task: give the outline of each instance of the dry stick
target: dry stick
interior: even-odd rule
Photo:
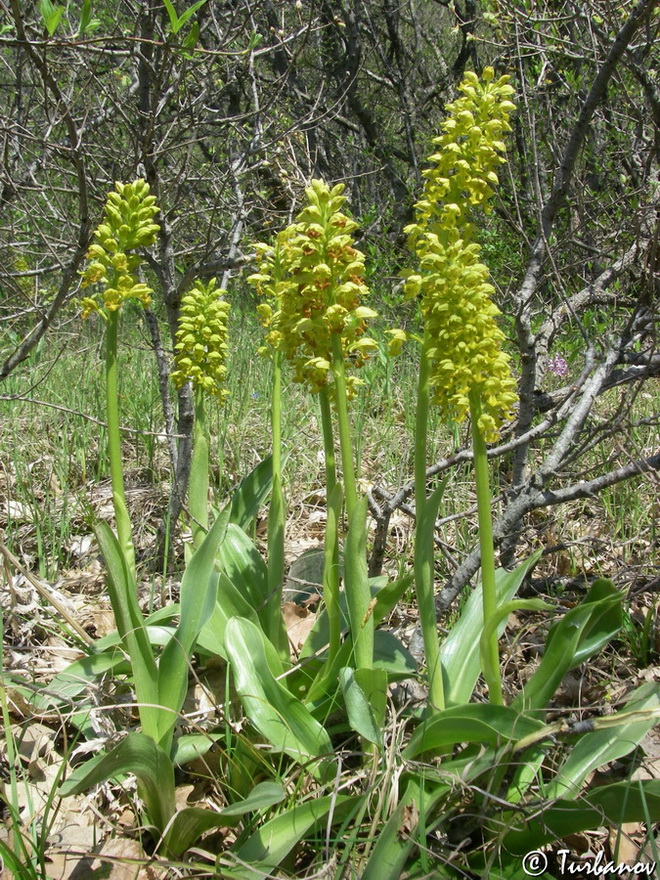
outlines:
[[[94,640],[76,621],[59,601],[41,581],[26,569],[4,544],[0,543],[0,552],[15,569],[25,577],[43,598],[52,605],[55,609],[65,620],[69,625],[83,640],[87,644],[93,644]]]

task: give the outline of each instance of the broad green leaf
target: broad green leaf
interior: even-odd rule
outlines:
[[[227,575],[229,579],[257,613],[263,625],[265,621],[268,596],[268,572],[267,567],[255,545],[245,533],[235,524],[230,523],[224,540],[218,551],[217,560],[222,569]]]
[[[187,691],[189,662],[193,647],[201,629],[211,616],[216,605],[217,580],[214,574],[214,565],[218,547],[226,534],[229,513],[224,511],[218,517],[189,563],[183,575],[180,591],[180,622],[173,636],[164,649],[160,660],[158,678],[158,703],[168,711],[162,711],[159,742],[169,752],[174,728]]]
[[[463,742],[484,743],[491,746],[499,746],[506,742],[514,742],[543,728],[543,722],[524,716],[510,707],[476,703],[451,707],[435,715],[423,723],[417,728],[403,754],[405,758],[412,759],[426,751],[434,751]]]
[[[178,19],[178,24],[177,31],[186,23],[193,14],[207,2],[207,0],[199,0],[183,12],[181,16]]]
[[[181,855],[194,844],[203,833],[213,828],[234,826],[244,816],[250,812],[265,810],[285,799],[285,791],[280,784],[272,782],[264,782],[257,785],[245,799],[217,812],[200,808],[186,808],[177,813],[167,834],[167,847],[170,853],[175,856]]]
[[[353,661],[351,640],[346,640],[341,646],[333,663],[317,664],[307,661],[296,677],[295,673],[290,679],[292,692],[297,692],[300,687],[308,689],[304,699],[307,704],[315,703],[336,690],[337,677],[341,668],[349,665]],[[385,671],[390,682],[410,677],[416,674],[417,664],[413,657],[394,634],[386,630],[375,630],[374,637],[373,669]],[[318,674],[310,685],[310,677],[316,670]]]
[[[267,822],[244,842],[236,848],[235,854],[238,860],[250,866],[246,869],[231,872],[228,876],[254,879],[256,871],[265,871],[277,867],[299,842],[330,814],[335,822],[343,821],[350,812],[358,808],[362,798],[343,795],[329,795],[298,804]]]
[[[182,42],[182,47],[189,51],[184,54],[186,58],[193,58],[192,54],[190,54],[195,47],[198,41],[200,32],[198,21],[194,21],[190,30]]]
[[[218,655],[227,660],[224,639],[226,626],[229,620],[234,617],[243,617],[249,619],[256,625],[260,626],[258,615],[251,605],[237,589],[224,572],[216,573],[217,591],[217,599],[211,616],[198,635],[197,642],[198,649],[213,655]]]
[[[257,729],[277,750],[284,751],[299,762],[330,755],[334,752],[328,734],[319,722],[315,720],[303,704],[275,679],[270,669],[266,656],[263,633],[250,621],[237,617],[228,622],[225,632],[225,647],[230,660],[236,688],[247,716]]]
[[[115,670],[121,664],[126,664],[126,654],[117,647],[100,653],[91,654],[73,662],[49,682],[46,692],[35,694],[32,702],[36,709],[45,710],[48,706],[62,705],[63,701],[70,700],[83,692],[99,677],[107,672]]]
[[[57,29],[64,11],[64,6],[56,6],[49,0],[40,0],[39,7],[44,25],[50,37],[52,37]]]
[[[197,638],[196,649],[212,656],[219,656],[224,659],[228,659],[225,647],[225,632],[228,621],[234,617],[241,617],[250,621],[263,632],[261,622],[256,612],[235,587],[223,572],[213,574],[217,581],[217,600],[212,614]],[[264,636],[264,646],[269,667],[276,678],[284,674],[284,665],[280,656],[268,638]]]
[[[486,670],[491,636],[502,623],[506,623],[511,613],[519,611],[556,611],[557,607],[537,598],[516,599],[502,603],[496,608],[495,613],[491,615],[484,625],[480,639],[480,657],[482,669]],[[497,680],[485,671],[484,676],[490,691],[492,678],[492,687],[497,686]]]
[[[366,548],[367,526],[367,499],[365,495],[355,506],[344,547],[344,589],[346,596],[351,635],[355,658],[355,666],[367,668],[373,664],[374,628],[373,609],[368,578]]]
[[[171,0],[163,0],[168,15],[172,32],[175,36],[183,26],[196,11],[208,1],[206,0],[199,0],[183,12],[180,18],[177,14]]]
[[[62,785],[59,792],[62,797],[78,794],[85,791],[91,787],[112,778],[133,774],[137,777],[140,787],[140,793],[145,801],[150,819],[156,829],[162,833],[175,810],[175,797],[174,766],[168,755],[151,737],[141,733],[131,733],[108,753],[93,759],[75,770]]]
[[[554,694],[562,679],[566,673],[590,657],[613,637],[622,625],[621,595],[610,581],[601,580],[594,583],[582,603],[565,614],[550,630],[540,665],[518,696],[512,703],[515,708],[528,710],[544,708]]]
[[[623,625],[622,594],[610,579],[602,578],[594,581],[581,605],[594,604],[595,606],[583,630],[576,650],[574,654],[571,669],[579,666],[608,644]],[[550,630],[546,643],[546,651],[561,628],[558,624]]]
[[[350,667],[345,667],[340,670],[339,681],[347,712],[349,723],[352,729],[369,742],[382,746],[383,739],[382,734],[382,725],[378,724],[370,701],[361,687],[356,680],[355,673]],[[363,672],[374,673],[374,670],[360,670]]]
[[[660,705],[660,685],[650,682],[642,685],[632,693],[626,703],[623,712],[607,717],[608,724],[614,720],[618,715],[622,715],[621,724],[614,727],[609,727],[584,734],[573,748],[554,778],[544,791],[544,796],[548,798],[563,797],[577,797],[586,778],[593,770],[628,754],[638,745],[647,732],[659,723],[660,719],[656,713],[650,713],[645,720],[643,710],[653,709],[657,710]]]
[[[272,456],[270,455],[264,459],[248,474],[242,479],[232,496],[230,512],[230,522],[247,532],[269,494],[272,486]]]
[[[458,621],[442,644],[440,649],[445,693],[447,706],[466,704],[470,699],[481,670],[480,651],[480,639],[483,628],[483,605],[481,583],[469,596]],[[542,551],[539,550],[514,570],[510,572],[500,568],[496,572],[496,588],[498,605],[512,599],[529,570],[539,558]],[[502,620],[498,627],[498,635],[502,633],[506,626],[506,620]]]
[[[172,750],[172,761],[176,767],[181,767],[203,756],[218,742],[224,739],[224,733],[209,733],[200,734],[183,734],[175,738]]]
[[[100,23],[99,19],[92,19],[92,9],[91,0],[83,0],[83,4],[78,29],[79,34],[85,34],[94,31],[99,27]]]
[[[375,605],[373,610],[374,624],[376,626],[384,620],[392,611],[401,598],[414,583],[414,574],[409,574],[399,579],[386,583],[378,589],[375,595]],[[372,578],[369,583],[373,589],[376,578]]]
[[[519,830],[513,830],[504,836],[502,843],[504,850],[514,854],[525,854],[556,839],[562,839],[568,835],[609,825],[619,827],[625,823],[643,821],[649,815],[655,818],[660,817],[660,780],[646,780],[634,782],[622,782],[598,788],[578,799],[560,799],[551,803],[543,811],[535,810],[523,822],[518,818],[508,818],[512,825],[517,821],[525,826]]]
[[[158,670],[137,598],[137,585],[127,566],[125,558],[117,539],[107,523],[99,522],[95,530],[100,550],[105,561],[108,574],[107,585],[118,631],[131,662],[139,710],[144,733],[157,739],[160,718],[158,684]]]
[[[396,680],[414,675],[417,671],[417,663],[409,652],[391,631],[379,628],[374,635],[374,668],[383,670],[387,673],[390,680]]]
[[[390,613],[401,597],[412,584],[414,580],[414,575],[409,575],[388,584],[386,577],[370,578],[368,581],[373,609],[372,614],[375,627]],[[318,616],[299,656],[303,659],[324,651],[329,642],[329,629],[327,612],[325,608]],[[348,631],[349,623],[346,595],[342,590],[339,596],[340,627],[343,632]],[[416,664],[411,668],[416,669]],[[341,560],[339,564],[341,571]]]

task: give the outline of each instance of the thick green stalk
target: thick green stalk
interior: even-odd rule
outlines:
[[[357,502],[357,487],[354,467],[350,433],[344,362],[344,353],[342,347],[340,334],[332,333],[332,368],[335,384],[337,418],[345,495],[346,510],[350,527],[353,512]]]
[[[281,352],[276,352],[273,361],[273,385],[271,403],[271,423],[273,439],[272,453],[273,475],[273,483],[268,522],[268,576],[267,635],[282,659],[287,665],[290,660],[288,641],[281,610],[285,562],[284,550],[285,530],[285,506],[282,488],[282,442],[281,419],[281,376],[282,356]]]
[[[335,452],[332,425],[332,417],[330,400],[327,387],[322,387],[319,393],[324,451],[326,479],[326,499],[329,500],[336,484]]]
[[[113,503],[115,514],[117,533],[120,546],[130,572],[135,576],[136,566],[131,524],[126,502],[121,451],[121,441],[119,425],[119,408],[117,366],[117,346],[119,315],[118,310],[108,311],[108,321],[106,341],[106,400],[108,457],[110,465]]]
[[[194,407],[193,450],[189,483],[189,510],[192,522],[192,540],[194,550],[198,549],[208,532],[209,459],[209,443],[203,390],[197,386],[194,391]]]
[[[353,461],[344,364],[344,355],[340,335],[335,333],[332,337],[332,368],[335,384],[335,398],[345,494],[346,511],[348,520],[348,532],[345,544],[344,578],[352,641],[355,653],[356,668],[371,669],[373,664],[374,625],[370,607],[371,596],[368,580],[366,556],[366,540],[367,500],[363,497],[358,504],[357,493],[357,484]]]
[[[324,450],[326,481],[326,504],[327,512],[323,580],[323,596],[329,626],[328,669],[333,669],[335,657],[340,648],[341,634],[341,619],[339,601],[339,547],[338,532],[341,513],[342,493],[341,486],[337,487],[331,405],[327,387],[322,387],[319,394]]]
[[[495,617],[497,610],[497,600],[495,582],[495,567],[490,486],[486,444],[479,428],[478,421],[481,414],[481,402],[478,389],[473,388],[469,394],[473,445],[481,559],[481,570],[484,626]],[[484,653],[484,665],[483,674],[489,689],[489,699],[492,704],[503,705],[503,700],[497,634],[497,629],[493,628]]]
[[[414,462],[416,531],[414,561],[415,585],[426,658],[429,687],[429,704],[435,712],[445,708],[444,690],[437,629],[434,590],[434,545],[433,540],[436,505],[427,506],[426,485],[426,457],[429,399],[429,364],[426,354],[422,349],[417,397]],[[430,515],[432,523],[425,522]]]

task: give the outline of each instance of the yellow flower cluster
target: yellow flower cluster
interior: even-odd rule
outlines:
[[[495,320],[500,313],[490,298],[495,289],[488,283],[489,269],[478,260],[480,246],[473,242],[475,228],[469,219],[474,206],[486,207],[498,181],[494,169],[504,161],[502,133],[511,130],[507,120],[515,107],[508,98],[514,93],[505,76],[495,80],[493,68],[486,68],[480,81],[474,73],[468,72],[459,88],[464,95],[448,107],[449,116],[443,124],[443,134],[433,142],[442,149],[429,158],[436,165],[425,173],[426,181],[423,198],[416,205],[416,222],[405,229],[419,261],[419,272],[407,274],[406,293],[409,297],[421,296],[421,308],[424,320],[424,351],[430,362],[431,401],[441,407],[446,418],[460,423],[469,411],[469,392],[478,389],[482,405],[479,427],[487,443],[497,440],[502,423],[512,418],[512,408],[517,400],[516,385],[510,371],[509,357],[502,351],[503,334]]]
[[[376,311],[360,304],[368,289],[364,282],[364,255],[353,246],[352,234],[358,225],[341,212],[345,199],[342,184],[330,188],[322,180],[313,180],[306,190],[308,203],[291,226],[278,235],[274,246],[257,245],[258,272],[247,279],[265,299],[258,308],[261,321],[269,330],[265,340],[271,348],[281,352],[294,366],[294,381],[307,383],[314,393],[329,383],[332,354],[332,336],[340,336],[346,367],[362,367],[369,352],[377,349],[377,344],[365,335],[367,320],[376,316]],[[353,393],[360,380],[353,376],[347,376],[348,393]]]
[[[227,293],[218,286],[214,278],[206,286],[198,278],[193,288],[182,300],[175,346],[175,361],[177,369],[172,373],[172,379],[178,388],[190,380],[194,387],[203,389],[224,403],[230,393],[223,387],[227,371],[225,364],[227,348],[229,303],[222,298]]]
[[[109,311],[116,311],[126,299],[138,299],[145,306],[149,306],[152,290],[137,280],[135,273],[140,263],[140,257],[131,251],[154,243],[159,227],[153,220],[159,209],[155,203],[155,197],[149,194],[149,186],[143,179],[128,184],[116,183],[115,190],[108,195],[103,221],[95,231],[95,241],[88,250],[87,259],[92,261],[83,275],[82,288],[98,283],[103,284],[103,307]],[[95,297],[85,297],[82,302],[82,316],[86,317],[92,312],[101,310]]]

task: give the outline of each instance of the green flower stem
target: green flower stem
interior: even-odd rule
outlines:
[[[416,592],[425,651],[429,684],[429,702],[434,711],[439,711],[445,707],[445,702],[436,618],[434,591],[434,566],[433,525],[435,521],[435,504],[427,507],[426,486],[426,457],[429,399],[429,363],[426,354],[422,350],[418,388],[416,418],[414,463],[415,489],[416,531],[414,562]],[[432,516],[433,523],[426,523],[427,514]]]
[[[334,662],[341,644],[341,619],[339,603],[339,551],[338,532],[341,510],[342,488],[338,486],[336,477],[335,456],[331,406],[327,386],[323,386],[319,392],[324,450],[326,482],[326,500],[327,514],[325,544],[325,560],[323,576],[323,595],[326,612],[328,617],[329,639],[327,669],[334,670]]]
[[[497,614],[497,602],[495,582],[495,566],[489,474],[486,445],[478,423],[481,413],[481,401],[478,389],[473,387],[469,394],[473,444],[481,559],[481,568],[484,626],[488,627],[490,622]],[[502,690],[497,634],[496,628],[492,628],[484,653],[484,676],[488,685],[490,702],[497,705],[504,705]]]
[[[119,407],[117,369],[117,345],[119,314],[117,310],[109,310],[106,343],[106,406],[108,433],[107,441],[111,475],[113,503],[119,543],[130,573],[135,577],[136,570],[135,553],[132,537],[132,529],[125,496],[119,422]]]
[[[332,333],[332,370],[335,382],[337,418],[339,435],[346,509],[350,528],[352,517],[357,501],[357,490],[351,443],[346,387],[344,360],[340,334]]]
[[[332,333],[332,369],[335,382],[335,398],[345,494],[345,502],[348,521],[348,531],[345,544],[344,579],[351,634],[357,669],[371,669],[373,664],[374,626],[370,605],[371,600],[366,561],[367,521],[367,500],[364,496],[358,503],[350,432],[345,375],[344,358],[340,334]]]
[[[192,522],[192,540],[194,550],[198,549],[208,532],[209,457],[209,443],[203,389],[197,386],[194,391],[194,408],[193,449],[189,485],[189,510]]]
[[[325,386],[320,389],[319,395],[324,449],[326,480],[326,498],[329,499],[334,489],[336,482],[335,453],[332,426],[332,419],[331,406],[327,386]]]
[[[271,423],[273,439],[272,455],[273,473],[273,483],[268,521],[268,582],[267,635],[284,662],[288,665],[290,658],[287,634],[284,626],[281,608],[285,561],[284,552],[285,526],[285,506],[282,488],[282,442],[281,419],[281,376],[282,356],[281,352],[276,352],[273,359],[273,383],[271,403]]]

